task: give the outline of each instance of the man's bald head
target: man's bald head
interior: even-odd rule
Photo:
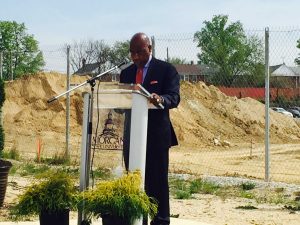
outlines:
[[[131,38],[130,45],[130,49],[131,57],[134,63],[140,68],[144,67],[147,62],[148,62],[151,52],[151,46],[149,37],[144,33],[137,33]]]
[[[130,43],[135,42],[141,42],[147,45],[150,45],[150,40],[148,36],[144,33],[140,33],[142,32],[138,33],[137,33],[134,35],[133,36],[131,39]]]

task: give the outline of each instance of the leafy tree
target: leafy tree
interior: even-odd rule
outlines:
[[[216,69],[216,73],[212,79],[214,84],[218,85],[231,86],[234,81],[240,76],[245,75],[256,76],[256,79],[263,81],[263,77],[264,71],[262,66],[263,64],[263,46],[261,41],[255,36],[247,37],[240,22],[236,22],[228,24],[228,16],[222,15],[218,15],[213,17],[212,21],[204,21],[205,26],[199,31],[194,34],[194,39],[202,50],[198,55],[200,65],[201,64],[205,64]]]
[[[300,56],[299,57],[295,59],[295,62],[296,64],[300,65]],[[297,48],[299,48],[300,49],[300,39],[297,42],[298,44],[297,44]],[[300,54],[299,55],[300,55]]]
[[[187,64],[187,63],[186,59],[182,59],[177,57],[173,57],[169,59],[168,58],[168,62],[172,64]]]
[[[110,62],[115,65],[117,65],[125,61],[130,61],[131,57],[130,59],[129,50],[130,42],[128,39],[127,41],[121,42],[115,42],[111,50]]]
[[[4,79],[8,80],[8,79],[20,77],[25,74],[34,73],[40,70],[44,66],[44,62],[42,53],[38,47],[38,42],[34,39],[33,35],[27,34],[25,25],[22,23],[20,24],[14,21],[13,22],[7,21],[0,21],[0,49],[3,53],[3,75]]]

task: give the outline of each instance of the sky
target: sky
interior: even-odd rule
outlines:
[[[246,30],[258,30],[263,31],[265,27],[269,27],[273,29],[295,29],[299,28],[300,15],[299,11],[300,7],[300,0],[195,0],[111,0],[107,1],[101,0],[8,0],[0,0],[0,20],[16,21],[20,23],[25,23],[28,33],[34,35],[44,53],[47,65],[45,69],[64,70],[62,61],[59,57],[64,57],[59,52],[58,48],[64,44],[74,41],[93,39],[94,40],[128,40],[136,32],[144,32],[150,36],[167,37],[180,37],[179,34],[189,34],[192,38],[194,33],[202,28],[204,21],[210,21],[214,15],[228,15],[231,22],[240,21]],[[283,53],[280,59],[288,58]],[[196,56],[189,57],[187,53],[186,58],[190,58],[195,59]],[[168,47],[173,47],[169,40]]]

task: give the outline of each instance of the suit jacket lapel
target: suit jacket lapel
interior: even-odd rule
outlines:
[[[149,83],[150,83],[152,71],[153,71],[153,67],[155,63],[155,58],[153,57],[149,64],[149,69],[148,67],[147,73],[146,75],[143,83],[143,87],[145,87],[147,89]]]

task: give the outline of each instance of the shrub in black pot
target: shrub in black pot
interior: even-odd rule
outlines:
[[[141,188],[141,177],[139,172],[134,172],[125,175],[121,178],[109,181],[103,181],[98,183],[95,188],[85,191],[80,194],[79,207],[83,212],[92,217],[102,217],[102,225],[132,225],[134,221],[148,215],[152,218],[157,214],[157,204],[155,200],[147,196],[147,195]]]
[[[36,181],[30,186],[29,186],[23,194],[18,197],[17,202],[12,208],[11,215],[15,220],[19,220],[25,217],[34,215],[38,215],[40,220],[40,225],[69,225],[69,210],[75,209],[77,202],[77,195],[78,193],[73,181],[72,178],[65,173],[60,171],[43,174],[38,181]]]

